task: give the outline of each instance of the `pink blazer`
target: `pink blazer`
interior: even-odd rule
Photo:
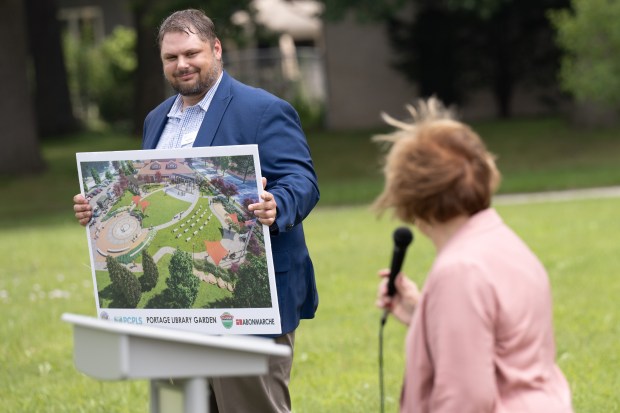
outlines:
[[[545,269],[533,253],[515,233],[505,225],[494,209],[487,209],[473,216],[453,237],[438,254],[423,289],[422,297],[409,329],[406,347],[406,369],[401,402],[401,412],[498,413],[572,413],[570,390],[567,382],[555,362],[555,346],[552,322],[552,307],[549,281]]]

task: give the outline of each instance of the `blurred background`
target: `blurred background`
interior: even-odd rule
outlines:
[[[347,130],[379,127],[382,111],[397,117],[405,115],[404,104],[433,94],[457,108],[465,121],[538,115],[562,115],[578,126],[607,125],[616,121],[620,102],[619,57],[620,35],[616,28],[620,13],[618,3],[601,0],[337,0],[207,0],[5,0],[0,3],[0,70],[5,98],[0,107],[1,134],[0,173],[16,175],[41,171],[45,168],[39,143],[82,131],[117,131],[140,137],[144,115],[170,93],[163,78],[155,37],[158,24],[173,10],[189,7],[202,8],[215,22],[224,46],[225,69],[241,81],[264,88],[294,104],[307,130]]]
[[[404,105],[434,94],[454,108],[463,120],[470,123],[497,157],[502,176],[501,194],[620,186],[620,0],[0,0],[0,290],[0,399],[6,412],[74,412],[121,413],[147,411],[147,383],[103,383],[77,373],[72,360],[72,331],[59,317],[65,312],[95,315],[93,284],[84,229],[75,222],[71,199],[80,189],[75,153],[140,149],[144,116],[172,92],[165,83],[155,37],[160,23],[171,11],[191,7],[202,9],[214,20],[224,47],[224,68],[238,80],[267,90],[293,103],[301,118],[319,180],[321,201],[304,223],[322,301],[316,318],[300,326],[291,386],[295,413],[377,411],[379,403],[376,360],[379,313],[374,306],[378,268],[388,265],[395,219],[377,219],[367,206],[383,189],[379,148],[369,138],[389,130],[381,119],[382,111],[400,119],[408,116]],[[620,412],[620,375],[618,367],[620,266],[616,235],[620,230],[618,195],[607,199],[593,198],[497,205],[499,212],[543,260],[553,285],[558,360],[573,389],[575,410],[582,413]],[[386,407],[396,412],[402,377],[404,327],[388,322],[386,337]],[[434,255],[431,244],[417,236],[404,268],[421,286]]]

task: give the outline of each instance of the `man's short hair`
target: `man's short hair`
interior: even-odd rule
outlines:
[[[217,37],[214,23],[203,11],[195,9],[188,9],[174,12],[163,21],[159,28],[158,37],[158,44],[160,47],[165,34],[173,32],[183,32],[189,34],[195,34],[202,40],[212,44]]]

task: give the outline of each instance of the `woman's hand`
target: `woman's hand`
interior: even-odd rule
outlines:
[[[407,325],[410,323],[416,306],[420,298],[420,293],[416,284],[402,273],[398,274],[395,280],[396,293],[391,298],[387,293],[387,286],[390,269],[381,269],[378,274],[382,279],[378,288],[376,305],[380,308],[391,312],[398,320]]]

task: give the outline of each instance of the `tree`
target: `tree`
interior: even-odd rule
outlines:
[[[122,291],[121,274],[121,269],[122,267],[118,261],[111,256],[109,254],[106,258],[106,265],[108,272],[109,277],[111,281],[112,288],[115,293],[117,297],[122,297],[123,293]]]
[[[462,104],[474,90],[489,89],[495,98],[497,114],[503,118],[511,115],[513,96],[518,86],[530,86],[549,90],[555,82],[560,53],[553,40],[553,30],[546,16],[549,10],[569,7],[569,0],[412,0],[404,1],[392,0],[385,7],[363,8],[363,16],[386,22],[389,37],[396,54],[395,65],[410,81],[418,84],[423,96],[436,95],[446,103]],[[328,9],[332,7],[341,14],[356,2],[349,0],[324,0]],[[403,18],[403,11],[397,8],[406,2],[413,13]],[[549,94],[540,97],[552,101]],[[327,16],[339,16],[334,11]]]
[[[117,259],[111,256],[106,256],[106,263],[113,290],[116,298],[120,306],[131,308],[136,308],[141,298],[142,291],[140,283],[136,276],[124,266],[119,263]]]
[[[0,123],[3,129],[0,138],[3,149],[0,153],[0,173],[16,175],[43,171],[45,166],[40,152],[36,124],[36,118],[28,87],[28,62],[23,2],[19,0],[2,0],[0,6],[0,53],[3,57],[0,61],[0,76],[4,79],[3,86],[3,98],[0,104]]]
[[[55,0],[25,0],[29,45],[34,67],[34,91],[37,122],[40,135],[44,137],[73,132],[79,129],[78,122],[73,115],[67,79],[67,75],[62,48],[59,24],[57,18],[57,6]]]
[[[165,98],[165,82],[161,73],[161,63],[158,46],[155,40],[154,35],[158,22],[157,15],[162,2],[149,0],[133,0],[131,4],[134,26],[136,30],[136,55],[137,59],[136,80],[134,91],[134,108],[133,133],[141,137],[144,119],[150,110],[157,106]]]
[[[412,48],[396,36],[392,36],[392,42],[400,52],[399,67],[410,68],[409,76],[419,76],[425,96],[435,94],[448,103],[464,103],[471,92],[478,89],[489,88],[495,98],[497,114],[501,117],[509,117],[512,112],[512,99],[518,86],[548,87],[555,84],[560,52],[553,40],[553,30],[546,15],[549,10],[568,7],[569,0],[481,0],[476,2],[451,0],[442,3],[417,0],[418,14],[413,23],[400,22],[400,27],[409,28],[420,42]],[[433,45],[434,38],[443,39],[443,43]],[[448,90],[440,86],[448,84],[452,87]],[[431,23],[434,18],[439,24]]]
[[[141,298],[142,292],[141,285],[136,275],[127,268],[123,266],[121,268],[121,280],[123,291],[123,295],[128,308],[136,308]]]
[[[620,32],[617,25],[620,20],[620,2],[603,0],[573,0],[572,4],[574,11],[562,10],[551,14],[551,19],[558,32],[557,40],[559,44],[566,52],[562,60],[560,74],[561,84],[564,89],[572,94],[579,102],[596,102],[616,109],[620,108]]]
[[[231,157],[227,156],[221,156],[213,158],[212,162],[216,169],[216,174],[220,168],[221,170],[221,174],[224,175],[224,174],[229,168],[231,164]]]
[[[233,170],[243,176],[243,183],[245,183],[248,175],[251,174],[253,175],[255,173],[254,160],[252,156],[238,156],[234,158]]]
[[[159,279],[159,272],[155,262],[150,254],[149,254],[145,248],[142,252],[142,264],[143,268],[142,287],[142,291],[150,291],[156,286]]]
[[[237,274],[238,280],[235,286],[233,300],[236,308],[266,308],[272,306],[269,280],[267,267],[265,258],[250,255],[246,261],[240,266]]]
[[[169,271],[170,275],[166,282],[168,289],[170,305],[174,308],[191,308],[195,302],[198,292],[200,280],[193,273],[193,263],[189,253],[177,249],[172,256],[169,266]]]
[[[91,171],[91,175],[95,183],[95,185],[99,185],[101,182],[100,174],[99,173],[96,168],[92,167],[90,173]]]
[[[224,182],[224,184],[221,189],[222,194],[226,196],[228,201],[230,198],[231,197],[238,194],[238,189],[236,185],[232,183],[228,183]]]

